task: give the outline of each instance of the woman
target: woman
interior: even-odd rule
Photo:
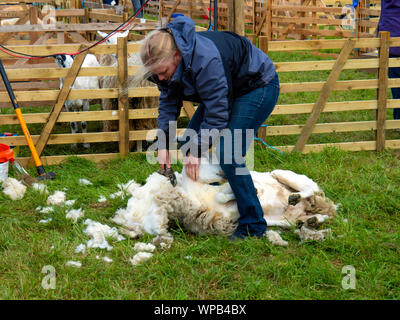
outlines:
[[[185,141],[185,166],[187,175],[192,179],[197,180],[201,154],[208,152],[209,148],[219,138],[214,134],[223,132],[231,134],[232,139],[226,139],[226,133],[219,140],[217,153],[221,167],[236,197],[240,217],[237,229],[230,239],[234,240],[252,236],[261,237],[266,230],[266,223],[263,217],[263,212],[251,177],[243,159],[250,144],[245,142],[250,130],[254,135],[271,113],[278,99],[279,91],[279,81],[274,65],[270,59],[247,39],[230,32],[195,32],[195,25],[191,19],[182,16],[169,23],[166,29],[156,30],[147,36],[142,45],[140,55],[146,70],[153,75],[149,78],[156,83],[160,91],[160,100],[158,122],[158,160],[162,168],[170,167],[168,147],[168,141],[173,141],[173,137],[168,136],[170,121],[176,121],[181,109],[183,99],[200,103],[187,128],[195,132]],[[239,145],[240,160],[235,153]]]

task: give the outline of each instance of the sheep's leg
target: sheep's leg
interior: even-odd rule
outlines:
[[[89,100],[85,99],[84,101],[83,99],[83,111],[89,111]],[[82,121],[81,124],[82,129],[82,133],[87,133],[87,123],[86,121]],[[86,149],[90,148],[90,144],[88,143],[83,143],[83,147]]]
[[[70,122],[71,132],[73,134],[77,133],[78,131],[78,123],[76,122]],[[72,112],[71,107],[67,100],[65,106],[67,112]],[[77,143],[74,143],[70,145],[72,149],[76,149],[77,147]]]
[[[288,201],[289,205],[295,206],[301,199],[301,195],[297,193],[298,194],[292,194],[288,197]]]

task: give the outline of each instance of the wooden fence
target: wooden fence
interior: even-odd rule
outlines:
[[[281,51],[330,49],[342,49],[337,60],[289,62],[277,62],[276,66],[278,73],[317,70],[330,70],[330,74],[326,82],[281,83],[281,93],[296,92],[320,92],[318,99],[313,103],[282,104],[277,106],[271,116],[294,114],[310,114],[306,124],[269,126],[259,133],[262,138],[279,135],[300,135],[296,145],[276,146],[283,151],[299,150],[303,152],[320,151],[326,146],[331,145],[346,150],[382,150],[386,148],[400,148],[400,139],[385,140],[386,129],[400,128],[400,121],[386,120],[386,109],[395,107],[396,101],[387,98],[388,87],[400,87],[400,79],[388,79],[388,67],[400,67],[400,59],[389,58],[388,53],[389,46],[400,46],[400,38],[390,38],[387,33],[381,33],[379,38],[348,40],[344,39],[299,41],[268,41],[266,36],[259,37],[257,43],[262,50],[270,52]],[[40,154],[46,145],[80,143],[119,142],[119,153],[77,155],[80,157],[96,161],[115,158],[129,154],[129,141],[140,141],[155,138],[155,130],[129,130],[128,119],[155,119],[158,115],[157,108],[143,109],[128,109],[128,97],[158,96],[159,92],[156,87],[126,88],[126,76],[136,74],[136,67],[127,67],[127,53],[138,52],[139,44],[128,44],[122,37],[116,45],[99,45],[89,51],[95,54],[117,54],[119,58],[117,67],[80,68],[78,56],[70,69],[46,68],[7,69],[11,82],[29,78],[49,81],[65,77],[67,82],[72,82],[76,76],[118,76],[118,86],[114,88],[91,90],[70,90],[65,86],[60,90],[50,90],[46,89],[30,91],[16,90],[15,94],[19,103],[27,103],[50,102],[54,107],[50,113],[25,113],[24,117],[28,125],[37,123],[46,125],[41,134],[32,136]],[[119,120],[119,132],[92,132],[84,134],[54,134],[52,130],[56,122],[85,121],[103,121],[106,120]],[[92,99],[113,98],[118,99],[119,110],[110,111],[95,111],[71,113],[60,112],[65,99],[78,99],[82,97]],[[360,141],[316,144],[307,144],[308,137],[314,133],[375,131],[376,139],[369,141]],[[376,110],[376,119],[372,121],[363,121],[331,123],[316,123],[321,112],[357,111],[358,110]],[[327,102],[330,93],[335,90],[356,90],[358,89],[377,89],[377,97],[373,100]],[[63,44],[65,45],[13,47],[11,49],[30,54],[41,55],[63,52],[74,52],[80,47],[75,44]],[[343,69],[379,69],[377,79],[338,81],[338,77]],[[380,57],[373,59],[349,59],[350,53],[353,47],[380,47]],[[0,137],[1,144],[26,146],[26,142],[23,136]],[[18,125],[17,117],[13,114],[1,114],[0,125]],[[61,163],[67,156],[63,155],[43,157],[44,164],[52,164]],[[193,112],[193,105],[185,102],[180,117],[192,116]],[[6,92],[0,92],[0,104],[9,103],[9,98]],[[28,158],[23,158],[22,163],[27,164]],[[0,52],[0,59],[4,58],[4,54]],[[180,128],[177,135],[183,132]],[[256,42],[254,35],[251,40]]]
[[[267,36],[271,40],[275,39],[282,40],[286,38],[299,39],[317,39],[317,37],[340,37],[347,38],[354,37],[358,38],[375,37],[376,28],[380,13],[380,0],[361,0],[355,10],[351,11],[352,0],[338,0],[334,1],[328,0],[245,0],[244,13],[243,17],[246,30],[254,34]],[[183,14],[189,16],[197,23],[208,24],[209,6],[210,0],[156,0],[149,3],[145,10],[147,13],[170,19],[173,14]],[[232,30],[234,5],[233,0],[218,0],[218,28]]]

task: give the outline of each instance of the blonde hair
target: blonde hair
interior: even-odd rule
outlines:
[[[155,66],[156,66],[165,60],[172,59],[174,54],[178,49],[174,39],[171,33],[166,29],[158,29],[148,34],[143,41],[140,51],[140,57],[145,68],[149,71],[153,70]]]

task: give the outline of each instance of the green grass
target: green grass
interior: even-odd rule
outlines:
[[[325,225],[333,230],[334,238],[323,242],[300,243],[296,235],[289,231],[281,234],[289,243],[289,247],[273,247],[265,240],[253,239],[232,243],[222,236],[197,236],[178,228],[170,230],[176,239],[169,250],[157,252],[147,263],[134,267],[128,261],[134,254],[133,246],[136,241],[151,241],[149,234],[140,240],[110,241],[114,248],[110,253],[99,249],[90,249],[84,254],[75,254],[74,249],[81,243],[85,243],[89,239],[84,233],[83,219],[74,224],[65,218],[65,209],[59,208],[52,214],[42,214],[34,210],[38,205],[45,205],[46,198],[29,188],[23,200],[13,202],[0,193],[0,298],[5,299],[400,299],[400,274],[398,269],[400,213],[400,181],[399,154],[394,152],[344,152],[330,147],[321,153],[299,154],[281,154],[256,146],[256,171],[268,171],[278,168],[291,170],[307,175],[316,181],[333,201],[341,204],[337,218]],[[67,199],[76,199],[75,207],[85,209],[85,217],[113,226],[110,219],[118,208],[126,207],[127,199],[111,199],[107,208],[92,208],[100,195],[109,195],[117,190],[117,183],[124,183],[132,179],[143,184],[147,176],[158,168],[149,164],[142,154],[97,165],[91,162],[73,157],[61,165],[45,168],[56,173],[56,179],[47,183],[50,192],[67,188]],[[46,274],[41,273],[43,266],[52,265],[56,271],[56,290],[43,290],[41,283]],[[356,289],[342,289],[342,267],[352,265],[356,271]],[[83,262],[80,269],[64,266],[69,259]],[[83,187],[78,184],[79,177],[92,181],[93,186]],[[108,256],[114,260],[110,265],[97,259],[95,255]],[[37,221],[52,216],[54,220],[44,226]],[[176,165],[175,169],[180,170],[181,166]]]
[[[345,152],[329,147],[322,152],[306,154],[290,153],[280,154],[257,144],[255,154],[255,170],[289,169],[307,175],[319,184],[331,200],[341,204],[337,218],[325,225],[333,230],[334,238],[323,242],[299,243],[299,239],[291,232],[284,232],[282,237],[290,243],[288,248],[274,247],[265,240],[249,240],[233,243],[220,236],[197,236],[178,228],[171,229],[176,241],[168,251],[157,251],[150,261],[137,267],[130,266],[129,259],[134,255],[133,246],[136,240],[110,241],[114,248],[110,253],[94,248],[83,254],[74,254],[75,247],[89,239],[83,232],[85,227],[81,219],[76,225],[65,219],[65,209],[59,208],[52,214],[43,215],[35,211],[36,206],[44,206],[47,199],[29,188],[23,200],[12,201],[0,193],[0,298],[5,299],[400,299],[400,276],[398,266],[400,217],[400,175],[398,151],[372,152]],[[126,207],[127,199],[110,199],[108,208],[93,207],[100,195],[108,195],[117,191],[117,183],[125,183],[131,179],[143,184],[149,174],[157,170],[158,166],[148,164],[142,154],[97,165],[91,162],[73,157],[61,165],[45,167],[47,171],[55,171],[57,178],[46,183],[51,192],[67,188],[67,199],[76,199],[75,207],[85,209],[85,217],[113,226],[110,220],[118,208]],[[374,140],[373,132],[358,132],[311,135],[309,143]],[[375,111],[322,113],[319,122],[375,120]],[[328,101],[376,100],[376,90],[334,91]],[[329,76],[327,71],[280,73],[281,82],[323,81]],[[319,92],[281,94],[277,104],[316,102]],[[272,61],[301,61],[327,58],[298,53],[270,53]],[[357,275],[356,290],[342,289],[342,268],[348,265],[354,266]],[[272,115],[268,122],[272,125],[305,123],[308,115]],[[46,275],[40,272],[46,264],[56,268],[56,290],[44,290],[40,284]],[[117,152],[118,143],[96,143],[88,150],[79,150],[80,153]],[[355,70],[345,70],[339,80],[376,78],[376,75]],[[44,155],[74,154],[68,145],[50,145],[45,148]],[[272,145],[294,144],[297,136],[269,137],[266,141]],[[70,133],[69,124],[56,124],[54,133]],[[0,132],[22,133],[19,127],[1,125]],[[89,132],[101,131],[102,122],[88,122]],[[64,266],[69,259],[83,262],[80,269]],[[23,112],[49,112],[49,107],[24,108]],[[78,178],[87,178],[95,185],[87,187],[78,186]],[[39,134],[43,125],[33,124],[28,126],[32,135]],[[387,139],[400,139],[400,133],[387,130]],[[97,259],[96,255],[112,257],[113,263],[109,264]],[[53,221],[45,225],[37,222],[52,216]],[[29,155],[28,148],[21,148],[21,156]],[[12,113],[13,109],[0,109],[2,113]],[[152,237],[148,235],[138,241],[150,241]],[[387,119],[392,119],[391,110],[387,110]],[[184,127],[188,120],[182,119],[179,123]],[[98,110],[100,106],[94,105],[90,110]],[[174,168],[181,171],[181,164]]]

